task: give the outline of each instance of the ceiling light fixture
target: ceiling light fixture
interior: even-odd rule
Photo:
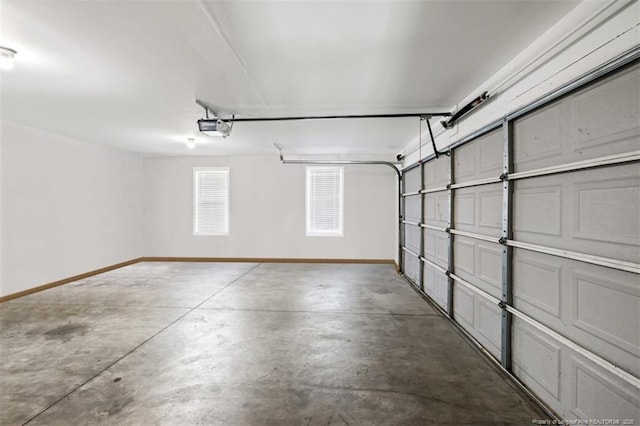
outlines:
[[[192,150],[196,147],[195,140],[194,138],[188,138],[187,141],[187,148],[191,150]]]
[[[14,59],[17,53],[17,51],[13,49],[6,47],[0,46],[0,69],[5,70],[9,70],[13,68]]]

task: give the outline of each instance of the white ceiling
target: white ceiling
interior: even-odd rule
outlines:
[[[196,97],[216,106],[219,112],[243,117],[321,114],[365,114],[444,111],[454,106],[579,3],[575,0],[445,1],[63,1],[0,1],[0,44],[19,50],[14,69],[0,75],[2,119],[88,141],[151,155],[207,155],[274,154],[273,142],[282,146],[285,152],[303,154],[395,154],[418,135],[418,119],[340,120],[235,124],[231,137],[225,139],[197,136],[197,149],[188,152],[185,141],[197,131],[196,121],[204,113],[195,103]]]

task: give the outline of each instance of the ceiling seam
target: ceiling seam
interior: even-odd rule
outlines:
[[[210,10],[205,5],[202,0],[198,0],[198,4],[211,25],[217,34],[232,53],[240,65],[245,76],[252,85],[265,105],[270,105],[259,87],[251,76],[244,61],[227,36],[223,31],[218,21]]]

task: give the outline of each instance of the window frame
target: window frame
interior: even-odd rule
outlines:
[[[305,236],[310,237],[344,237],[344,167],[340,166],[306,166],[305,175]],[[340,204],[339,213],[339,229],[335,231],[315,231],[311,229],[311,219],[310,215],[311,209],[311,180],[310,178],[313,171],[319,171],[322,170],[339,171],[339,200]]]
[[[230,235],[230,167],[193,167],[193,201],[192,205],[193,209],[193,236],[226,236]],[[226,192],[226,232],[206,232],[198,231],[197,227],[198,225],[198,174],[201,172],[226,172],[227,177]]]

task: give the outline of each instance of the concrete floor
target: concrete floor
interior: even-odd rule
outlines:
[[[73,425],[97,424],[138,425],[146,424],[293,425],[464,425],[531,424],[532,419],[547,418],[532,402],[518,394],[487,361],[401,279],[389,265],[190,263],[141,263],[11,301],[0,305],[0,425],[22,424]]]

